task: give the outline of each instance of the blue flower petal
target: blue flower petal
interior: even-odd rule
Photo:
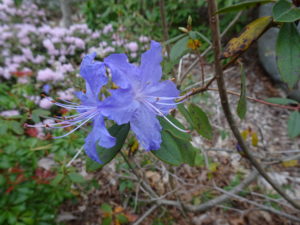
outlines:
[[[130,88],[126,89],[120,89],[112,90],[110,91],[112,95],[104,100],[102,106],[101,104],[101,109],[102,115],[103,115],[114,121],[119,125],[127,123],[130,121],[133,115],[140,105],[140,103],[134,99],[134,94]]]
[[[96,53],[91,53],[93,54],[86,55],[83,60],[80,66],[80,73],[82,77],[86,80],[86,95],[90,96],[91,95],[95,96],[93,97],[98,97],[99,92],[102,87],[102,86],[106,84],[108,80],[106,75],[106,71],[104,63],[98,61],[94,61],[95,56],[96,58]]]
[[[116,141],[115,138],[110,135],[105,126],[104,120],[102,116],[100,115],[99,115],[95,117],[92,130],[89,134],[85,140],[85,150],[87,155],[92,159],[97,162],[102,163],[98,156],[96,148],[98,143],[102,147],[106,148],[110,148],[114,146]]]
[[[154,83],[158,82],[161,78],[162,74],[162,69],[160,64],[162,60],[162,49],[161,45],[157,42],[153,41],[151,41],[151,46],[149,50],[142,54],[141,60],[141,64],[140,66],[142,82],[145,84],[150,82]]]
[[[159,97],[163,99],[163,97],[178,97],[180,93],[176,86],[172,81],[167,80],[162,82],[156,83],[152,85],[151,84],[143,91],[144,95],[149,96],[154,96]],[[161,104],[156,104],[156,99],[154,98],[148,98],[147,100],[149,101],[164,114],[168,114],[170,110],[176,107],[176,105],[175,104],[171,105],[172,103],[175,103],[174,99],[166,100],[161,100],[158,102],[168,103],[165,105]],[[166,105],[168,104],[170,104],[170,105]]]
[[[129,63],[128,60],[127,56],[124,54],[111,54],[111,55],[107,57],[104,59],[104,63],[110,68],[112,74],[112,81],[120,87],[123,88],[128,88],[132,82],[136,82],[138,78],[137,73],[138,75],[138,68],[134,65]]]
[[[144,106],[143,106],[139,108],[139,109],[134,115],[133,119],[131,120],[130,125],[132,130],[136,135],[139,142],[146,150],[156,150],[160,148],[160,145],[162,141],[160,132],[162,128],[154,113]]]

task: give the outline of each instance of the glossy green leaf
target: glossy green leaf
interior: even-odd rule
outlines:
[[[186,163],[192,166],[194,165],[195,159],[195,154],[196,152],[195,147],[192,146],[190,142],[185,140],[179,139],[173,136],[169,131],[165,130],[164,129],[161,133],[162,137],[162,141],[160,149],[151,151],[155,156],[164,162],[173,165],[178,166],[184,163]]]
[[[186,141],[191,140],[191,135],[188,133],[180,131],[170,124],[166,119],[162,117],[158,117],[158,118],[163,129],[169,131],[173,136],[179,138],[179,139],[188,140]],[[166,117],[174,124],[178,127],[184,130],[185,130],[185,128],[178,120],[173,117],[169,115],[169,116]]]
[[[219,14],[231,12],[240,11],[247,9],[251,7],[254,7],[262,4],[266,4],[272,2],[276,2],[273,0],[254,0],[252,1],[245,1],[241,3],[236,4],[231,6],[225,7],[219,10],[218,11]]]
[[[284,105],[295,104],[300,104],[296,101],[291,99],[283,98],[279,98],[273,97],[275,98],[271,98],[265,99],[265,101],[276,104]]]
[[[101,168],[112,160],[122,148],[128,134],[130,128],[129,124],[124,124],[126,125],[114,125],[109,129],[109,133],[113,136],[116,137],[116,144],[112,148],[108,149],[98,146],[97,147],[98,156],[103,163],[104,164],[100,164],[96,162],[89,158],[87,158],[86,165],[87,170],[90,171],[94,171]]]
[[[292,3],[287,0],[279,0],[273,7],[272,12],[274,20],[274,21],[279,22],[292,22],[296,21],[300,19],[300,9],[295,7]]]
[[[83,176],[77,173],[72,172],[74,173],[69,173],[68,176],[72,182],[77,183],[84,183],[86,181],[83,177]]]
[[[247,107],[246,90],[246,75],[244,70],[242,66],[241,71],[241,87],[240,96],[237,107],[237,113],[240,118],[240,119],[244,119],[247,111]]]
[[[184,117],[189,124],[190,126],[190,130],[193,130],[193,122],[189,112],[184,105],[185,104],[179,104],[177,107],[177,108],[179,111]]]
[[[276,45],[277,63],[282,80],[288,84],[291,89],[300,78],[300,35],[294,23],[285,23],[281,28],[278,36]]]
[[[293,138],[298,136],[299,134],[300,136],[300,112],[296,111],[295,111],[291,113],[288,120],[288,135]]]
[[[186,36],[177,41],[171,49],[170,53],[170,57],[171,61],[175,61],[179,59],[182,56],[188,51],[187,43],[188,43],[189,38],[190,37]]]
[[[193,122],[193,126],[198,133],[199,134],[204,137],[210,139],[212,139],[213,133],[213,131],[208,118],[206,114],[201,108],[194,104],[190,104],[188,107],[188,111],[189,111],[191,118]]]

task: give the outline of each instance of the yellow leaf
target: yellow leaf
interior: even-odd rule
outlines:
[[[261,17],[248,24],[239,36],[231,39],[227,44],[225,50],[221,56],[221,58],[226,58],[239,55],[248,49],[253,42],[260,37],[260,36],[267,28],[271,23],[272,22],[272,18],[271,16],[267,16],[265,17]]]
[[[249,131],[250,130],[246,129],[242,131],[241,134],[242,138],[245,140],[247,140],[248,134],[249,136]]]
[[[288,160],[290,161],[286,161],[282,162],[282,165],[285,167],[293,167],[298,165],[298,160]]]
[[[256,132],[253,132],[252,135],[252,144],[253,146],[257,146],[258,144],[258,140],[259,142],[258,137],[258,136]]]
[[[114,224],[115,225],[121,225],[120,221],[117,219],[115,219]]]
[[[137,140],[135,139],[133,143],[130,148],[131,153],[133,153],[138,150],[139,144]]]
[[[201,42],[199,40],[195,39],[189,39],[187,43],[187,47],[193,50],[194,50],[198,49],[201,45]]]
[[[124,210],[121,206],[116,206],[114,210],[114,212],[115,214],[120,213]]]
[[[216,172],[219,164],[217,163],[211,163],[209,166],[209,170],[212,172]]]

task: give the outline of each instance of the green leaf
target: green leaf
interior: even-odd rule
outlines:
[[[223,9],[218,10],[217,14],[218,13],[220,14],[225,13],[239,11],[244,10],[251,7],[254,7],[261,4],[266,4],[272,2],[274,2],[274,0],[255,0],[253,1],[247,1],[230,6],[222,8]]]
[[[12,120],[11,121],[7,121],[9,122],[8,124],[10,129],[15,133],[19,135],[23,134],[24,131],[20,123],[16,121]]]
[[[188,110],[190,114],[191,118],[193,122],[193,126],[198,133],[199,134],[204,137],[210,139],[212,139],[213,133],[213,131],[208,118],[206,114],[201,108],[194,104],[190,104],[188,107]]]
[[[246,90],[246,75],[244,70],[242,66],[241,71],[241,89],[240,98],[238,102],[237,109],[237,113],[240,118],[240,119],[244,119],[247,111],[247,107]]]
[[[8,122],[5,120],[0,120],[0,125],[1,123],[0,130],[0,135],[2,135],[6,133],[8,128]]]
[[[100,207],[101,211],[108,214],[111,214],[113,210],[112,209],[112,208],[109,204],[105,203],[103,203]]]
[[[167,130],[163,130],[161,134],[162,136],[162,141],[160,149],[151,151],[155,156],[164,162],[175,166],[178,166],[184,163],[186,163],[192,166],[194,165],[195,159],[196,150],[195,149],[190,143],[190,142],[185,140],[179,139],[175,137],[169,132]]]
[[[83,176],[77,173],[76,173],[72,172],[74,173],[69,173],[68,176],[72,182],[73,181],[75,183],[84,183],[86,181],[83,177]]]
[[[177,107],[177,108],[179,111],[184,117],[189,124],[190,126],[190,130],[193,130],[193,122],[189,112],[188,111],[185,107],[184,104],[179,104]]]
[[[165,45],[171,44],[172,43],[182,38],[188,34],[184,33],[182,34],[181,34],[175,37],[170,39],[163,43]]]
[[[300,19],[300,9],[295,7],[292,3],[287,0],[279,0],[273,7],[272,12],[274,20],[274,21],[279,22],[292,22],[296,21]]]
[[[187,141],[191,140],[191,135],[188,133],[180,131],[170,124],[165,118],[159,117],[158,118],[163,129],[168,131],[175,137],[180,139],[187,140]],[[178,127],[182,129],[186,129],[185,128],[178,120],[173,117],[169,115],[169,116],[166,117],[174,124]]]
[[[171,49],[170,53],[170,57],[171,61],[175,61],[179,59],[186,51],[188,51],[187,43],[188,43],[189,38],[190,37],[186,36],[184,37],[175,43],[175,44]]]
[[[107,217],[102,220],[102,224],[100,225],[111,225],[113,221],[111,216],[109,217]]]
[[[300,55],[300,35],[294,23],[284,23],[279,32],[276,45],[277,63],[281,77],[283,81],[287,82],[287,83],[291,89],[300,78],[300,59],[299,61]]]
[[[296,101],[291,99],[283,98],[278,98],[275,97],[271,98],[265,99],[266,102],[268,102],[276,104],[284,105],[295,104],[300,104]]]
[[[56,186],[63,180],[64,176],[63,174],[58,174],[51,182],[52,185],[55,186]]]
[[[42,116],[47,116],[51,113],[49,111],[41,109],[36,109],[32,111],[31,118],[35,123],[39,123],[41,121],[40,118]]]
[[[117,213],[116,218],[120,223],[120,224],[124,224],[128,223],[128,221],[127,217],[123,214],[118,214]]]
[[[89,158],[87,158],[86,166],[87,170],[87,171],[91,172],[101,168],[112,160],[122,148],[128,134],[130,128],[129,124],[124,124],[126,125],[114,125],[109,129],[109,133],[113,136],[116,137],[116,145],[109,149],[104,148],[100,146],[97,146],[97,149],[98,155],[103,164],[100,164],[96,162]]]
[[[291,138],[298,137],[296,136],[300,135],[300,112],[296,111],[295,111],[291,113],[288,120],[288,134]]]

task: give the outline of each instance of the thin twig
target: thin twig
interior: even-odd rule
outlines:
[[[136,225],[140,224],[143,220],[153,212],[159,205],[155,205],[157,204],[154,205],[145,212],[136,222],[131,225]]]
[[[224,30],[221,35],[221,38],[225,36],[227,33],[234,25],[238,20],[240,17],[242,13],[243,12],[239,12],[235,17],[228,25]],[[181,81],[180,79],[179,84],[182,84],[183,80],[186,78],[189,73],[197,64],[198,63],[198,59],[196,59],[185,72],[182,76]],[[208,48],[201,54],[201,57],[203,57],[212,49],[212,45],[210,44]]]
[[[159,0],[160,13],[162,26],[163,30],[164,43],[165,42],[168,40],[169,40],[168,32],[168,28],[165,14],[164,0]],[[168,55],[168,59],[170,56],[170,47],[168,43],[166,46],[166,48]]]
[[[219,18],[217,14],[216,15],[217,9],[217,5],[216,0],[207,0],[208,4],[209,15],[210,21],[210,25],[212,32],[213,45],[214,53],[214,58],[215,74],[218,86],[219,94],[221,100],[221,104],[226,118],[231,129],[238,143],[242,150],[241,155],[246,157],[272,187],[286,200],[297,209],[300,209],[300,205],[290,198],[281,188],[278,184],[273,181],[258,162],[252,155],[242,137],[238,128],[235,120],[231,112],[231,109],[228,100],[226,88],[223,76],[222,66],[220,61],[221,49],[220,37],[219,26]]]
[[[267,105],[276,107],[285,109],[294,110],[296,111],[300,109],[300,104],[297,106],[291,106],[283,105],[267,102],[263,100],[257,99],[253,97],[246,96],[246,98],[252,101],[259,102],[259,103]],[[240,94],[236,92],[230,90],[226,90],[227,93],[230,94],[238,96],[240,96]],[[207,90],[215,91],[219,91],[218,90],[217,88],[207,88]]]
[[[238,199],[238,200],[249,203],[259,208],[259,209],[267,211],[278,215],[286,218],[293,221],[300,222],[300,218],[296,216],[294,216],[290,214],[285,213],[285,212],[274,209],[274,208],[259,204],[259,203],[252,201],[240,196],[229,192],[217,187],[215,187],[215,189],[231,197],[232,198]]]

